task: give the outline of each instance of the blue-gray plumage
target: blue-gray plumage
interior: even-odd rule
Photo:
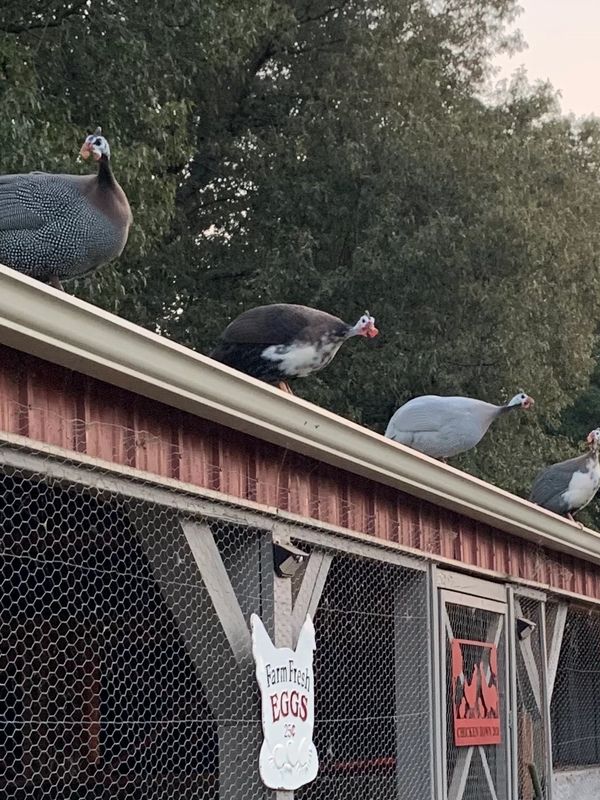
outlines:
[[[588,434],[587,440],[589,451],[579,456],[550,466],[540,471],[536,477],[530,495],[531,501],[553,512],[573,519],[572,515],[589,504],[600,487],[600,469],[598,455],[598,448],[600,440],[600,429],[595,429]]]
[[[110,149],[108,143],[99,130],[87,137],[81,149],[81,155],[86,158],[91,154],[99,164],[97,174],[84,176],[38,172],[0,176],[0,263],[32,277],[60,286],[60,280],[79,276],[96,269],[121,254],[125,246],[132,217],[127,197],[114,177],[110,165]]]
[[[473,398],[463,397],[447,397],[431,395],[414,398],[399,408],[391,418],[386,429],[385,436],[435,458],[449,458],[475,447],[483,437],[494,420],[504,413],[517,408],[529,409],[533,404],[533,399],[521,391],[507,403],[499,406]]]

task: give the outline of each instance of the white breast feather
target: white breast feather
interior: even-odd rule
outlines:
[[[303,343],[287,345],[273,345],[266,348],[261,354],[263,358],[279,363],[282,373],[288,376],[304,377],[326,365],[333,357],[341,345],[341,341],[318,345]]]
[[[573,474],[568,487],[563,496],[569,508],[578,509],[582,508],[590,502],[598,488],[600,484],[600,465],[595,464],[593,469],[584,472],[578,471]]]

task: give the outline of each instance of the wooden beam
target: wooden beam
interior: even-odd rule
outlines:
[[[197,565],[205,587],[208,592],[232,651],[237,664],[249,664],[252,660],[251,635],[213,536],[207,524],[182,520],[181,524],[190,549]]]
[[[456,592],[462,595],[472,595],[471,601],[474,607],[479,607],[481,599],[484,598],[502,603],[506,603],[506,599],[507,589],[505,584],[498,584],[458,572],[438,569],[437,576],[437,584],[438,588]]]
[[[292,630],[292,582],[290,578],[277,576],[273,573],[274,586],[273,591],[275,603],[274,608],[274,637],[273,642],[277,648],[285,647],[294,648],[296,638]],[[294,790],[274,790],[274,800],[294,800]]]
[[[448,792],[447,800],[462,800],[466,787],[467,779],[469,774],[474,748],[473,746],[466,748],[460,748],[452,775],[452,779]]]
[[[482,746],[478,746],[478,750],[481,760],[486,779],[490,793],[490,800],[498,800],[498,798],[489,766],[486,754]]]
[[[261,742],[260,723],[237,725],[236,719],[249,723],[249,700],[256,691],[250,633],[210,527],[204,522],[200,523],[173,519],[173,529],[168,532],[169,553],[165,553],[165,541],[159,538],[166,533],[146,524],[142,507],[139,503],[130,516],[166,605],[170,609],[187,652],[201,682],[217,728],[219,743],[219,784],[221,793],[230,800],[245,800],[249,797],[264,797],[264,788],[259,775],[257,757]],[[196,566],[200,575],[193,585],[176,582],[173,577],[173,557],[181,559],[188,570]],[[250,765],[248,770],[239,770],[239,763]],[[261,601],[257,596],[257,610]],[[256,769],[250,768],[256,761]]]
[[[291,614],[291,633],[294,644],[309,613],[314,621],[330,567],[334,556],[330,553],[317,550],[313,550],[309,558]]]
[[[556,613],[548,655],[547,666],[547,683],[548,703],[552,698],[564,632],[568,608],[568,604],[564,603],[559,603],[556,608]]]
[[[518,713],[518,720],[517,724],[518,734],[518,775],[520,784],[520,789],[519,800],[534,800],[532,783],[529,777],[528,769],[528,765],[535,762],[533,734],[533,721],[530,713],[521,709]]]
[[[292,583],[290,577],[280,577],[275,574],[273,578],[274,584],[274,635],[273,642],[277,648],[283,647],[294,648],[295,641],[292,629]]]
[[[530,684],[537,708],[543,714],[542,701],[542,691],[540,677],[533,650],[530,636],[523,640],[517,638],[518,643]],[[518,617],[524,617],[520,602],[516,596],[514,602],[516,613]]]

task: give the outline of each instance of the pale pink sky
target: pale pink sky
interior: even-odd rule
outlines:
[[[578,116],[593,114],[600,115],[600,0],[520,0],[522,11],[515,24],[521,32],[529,47],[511,58],[503,57],[497,61],[502,69],[499,78],[506,77],[521,66],[525,66],[530,82],[548,79],[561,94],[561,107],[564,114],[572,112]]]

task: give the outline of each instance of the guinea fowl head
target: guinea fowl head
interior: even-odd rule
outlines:
[[[350,328],[350,336],[364,336],[368,338],[372,338],[378,335],[378,330],[375,326],[375,321],[373,317],[369,315],[369,311],[365,311],[365,313],[358,321],[355,325]]]
[[[526,410],[530,409],[534,405],[535,401],[523,391],[521,391],[513,397],[506,405],[506,408],[510,409],[517,408],[522,408]]]
[[[597,452],[600,442],[600,427],[591,431],[588,435],[586,439],[587,443],[590,445],[590,449]]]
[[[110,149],[109,144],[105,137],[102,134],[101,128],[99,126],[94,133],[87,136],[80,150],[80,155],[86,160],[91,154],[96,161],[97,161],[103,158],[106,160],[110,159]]]

